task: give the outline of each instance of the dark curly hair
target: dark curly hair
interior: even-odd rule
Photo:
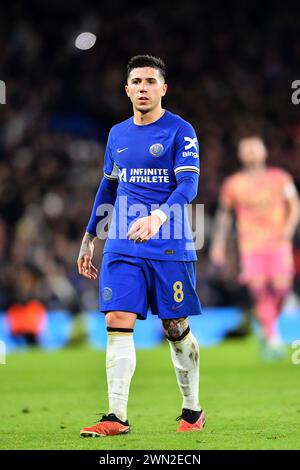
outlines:
[[[132,70],[135,68],[148,67],[150,67],[158,70],[161,76],[163,77],[164,81],[166,81],[166,67],[164,61],[159,58],[147,54],[143,55],[137,55],[131,58],[128,63],[127,66],[127,78]]]

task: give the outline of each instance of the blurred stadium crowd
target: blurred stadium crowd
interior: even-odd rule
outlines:
[[[259,133],[265,138],[269,151],[269,164],[280,166],[292,173],[300,190],[300,123],[299,108],[291,104],[291,82],[296,79],[300,55],[300,47],[295,12],[268,2],[233,3],[230,7],[217,3],[165,1],[154,7],[139,7],[119,1],[96,5],[76,0],[71,4],[45,0],[44,2],[12,3],[0,18],[0,78],[6,82],[8,103],[0,107],[0,311],[6,310],[16,303],[23,304],[34,298],[40,300],[47,309],[68,308],[74,313],[98,307],[97,282],[78,277],[76,262],[81,241],[101,176],[106,137],[110,126],[130,116],[131,107],[123,90],[126,61],[137,53],[150,53],[161,57],[167,62],[169,90],[164,106],[193,123],[198,134],[202,149],[202,171],[197,202],[205,204],[205,247],[199,252],[198,273],[198,289],[204,305],[233,305],[242,297],[236,281],[237,261],[234,232],[229,249],[232,253],[225,272],[218,272],[209,263],[207,254],[211,229],[211,222],[216,206],[220,185],[225,176],[237,168],[236,141],[244,133]],[[74,38],[82,31],[92,31],[99,37],[94,48],[88,51],[78,51],[74,45]],[[300,265],[300,235],[299,231],[295,241],[296,276],[295,291],[299,293]],[[96,258],[100,262],[102,241],[98,243]]]

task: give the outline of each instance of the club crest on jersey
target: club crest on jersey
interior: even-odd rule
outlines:
[[[158,157],[162,155],[164,151],[164,148],[162,144],[158,143],[151,145],[150,149],[149,150],[151,155],[155,156],[153,157]]]

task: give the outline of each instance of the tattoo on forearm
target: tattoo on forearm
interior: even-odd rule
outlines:
[[[92,235],[86,232],[83,238],[78,257],[79,259],[83,257],[87,253],[90,248],[90,243],[94,241],[95,237]]]
[[[212,232],[213,232],[212,239],[214,244],[221,242],[225,242],[227,240],[230,230],[232,222],[232,218],[230,212],[222,208],[219,208],[216,215],[214,224]]]

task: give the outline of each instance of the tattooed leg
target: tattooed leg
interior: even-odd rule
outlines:
[[[199,347],[196,339],[190,330],[188,323],[188,319],[185,317],[174,319],[163,320],[163,326],[165,334],[170,346],[171,357],[175,370],[178,385],[180,389],[183,399],[182,408],[199,412],[201,409],[199,402]]]
[[[181,317],[183,318],[173,319],[162,320],[163,326],[163,327],[166,337],[169,341],[179,341],[183,339],[189,332],[190,330],[188,325],[188,321],[187,317]]]

